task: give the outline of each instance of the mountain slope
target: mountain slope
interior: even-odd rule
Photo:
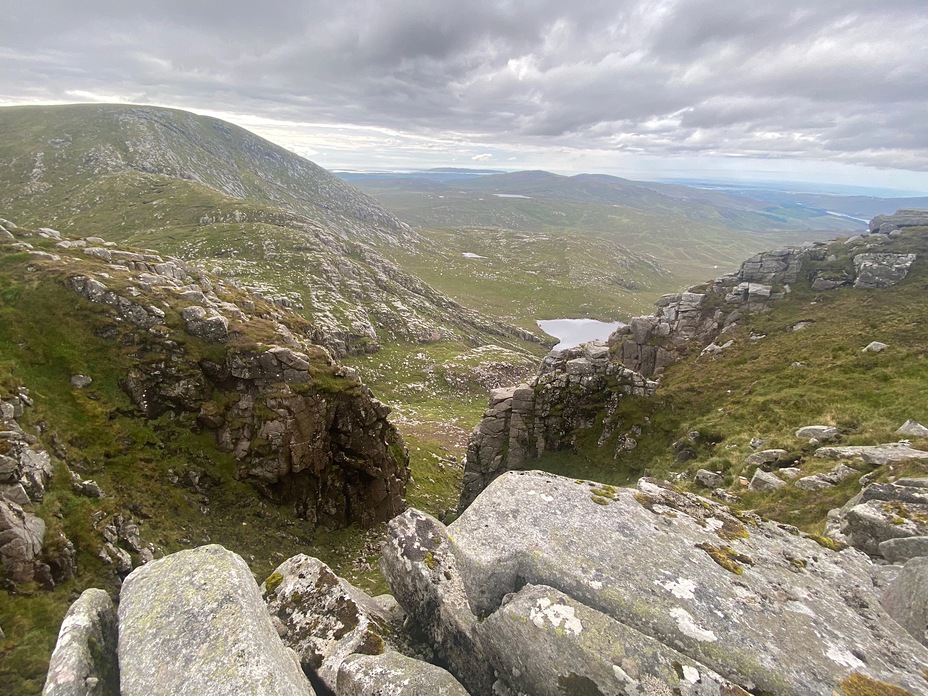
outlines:
[[[172,551],[213,541],[238,550],[258,576],[266,576],[283,557],[311,548],[363,584],[378,586],[369,561],[375,553],[376,525],[402,510],[410,473],[406,448],[386,409],[350,371],[317,344],[319,330],[296,314],[183,262],[147,250],[123,248],[96,238],[67,237],[47,228],[22,229],[0,219],[0,551],[4,591],[0,596],[0,615],[5,638],[0,645],[0,693],[38,693],[59,622],[74,593],[92,585],[113,591],[132,567]]]
[[[45,223],[61,217],[62,205],[90,180],[131,171],[200,183],[226,197],[293,211],[311,219],[324,220],[347,237],[363,241],[375,235],[402,244],[410,229],[375,201],[313,163],[236,126],[211,118],[177,110],[140,106],[106,105],[78,105],[46,107],[12,107],[0,111],[0,159],[10,168],[4,178],[11,182],[0,202],[9,211],[14,200],[23,223],[32,222],[31,215],[44,215]],[[27,195],[33,200],[21,201]]]
[[[154,107],[81,105],[61,107],[20,107],[0,109],[0,208],[22,225],[51,225],[61,230],[100,235],[112,241],[129,242],[202,263],[221,275],[232,276],[299,310],[326,332],[326,345],[338,354],[375,351],[384,339],[418,343],[451,338],[476,346],[491,337],[517,343],[534,337],[471,312],[388,262],[369,245],[375,241],[389,249],[409,245],[416,236],[376,201],[312,163],[239,128],[215,119]]]

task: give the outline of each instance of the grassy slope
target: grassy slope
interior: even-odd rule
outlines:
[[[808,239],[827,239],[834,234],[790,227],[792,218],[770,219],[767,232],[746,232],[720,211],[703,208],[701,216],[691,217],[685,203],[670,204],[667,197],[652,196],[663,204],[655,208],[559,198],[498,198],[490,193],[454,189],[452,185],[437,192],[387,188],[369,188],[382,202],[416,227],[422,241],[415,249],[381,249],[401,265],[468,306],[531,329],[538,318],[585,317],[614,320],[649,311],[657,297],[737,268],[738,264],[755,252]],[[483,259],[463,258],[465,251],[487,257]]]
[[[621,403],[617,431],[602,448],[595,446],[602,427],[578,434],[576,451],[550,454],[530,466],[616,484],[628,484],[644,473],[668,478],[681,471],[691,476],[699,467],[722,471],[735,492],[743,492],[735,480],[748,469],[744,464],[752,437],[767,439],[766,447],[779,447],[797,455],[806,474],[829,470],[835,463],[812,459],[810,447],[792,434],[800,427],[812,424],[835,425],[847,434],[846,444],[872,444],[899,440],[894,432],[906,419],[928,420],[928,325],[921,321],[928,284],[928,230],[912,230],[895,243],[894,250],[918,253],[919,259],[904,282],[894,288],[871,290],[844,288],[827,292],[813,292],[807,281],[795,284],[793,293],[768,312],[747,318],[736,331],[727,334],[736,344],[721,353],[700,358],[693,356],[669,368],[654,399],[628,398]],[[812,493],[790,487],[774,495],[746,494],[743,503],[777,519],[820,531],[827,510],[844,502],[855,490],[856,478],[832,490]],[[697,458],[684,464],[675,463],[674,443],[698,431]],[[635,449],[614,458],[616,437],[636,425],[643,428]],[[861,349],[875,339],[891,346],[883,353],[864,353]],[[838,246],[839,258],[827,266],[834,268],[851,263],[847,248]],[[796,332],[791,327],[801,321],[815,322]],[[758,342],[749,340],[750,331],[767,336]],[[908,469],[928,473],[924,465],[912,465]],[[928,440],[915,444],[928,447]]]
[[[34,404],[19,421],[30,432],[41,430],[46,449],[64,454],[71,469],[97,481],[108,497],[96,500],[73,494],[65,469],[59,465],[45,500],[35,510],[48,524],[47,540],[61,529],[78,548],[78,576],[49,593],[30,585],[0,596],[0,614],[6,638],[0,647],[0,693],[38,693],[61,618],[78,591],[94,585],[115,592],[118,585],[113,573],[96,555],[101,543],[100,532],[92,527],[91,516],[98,511],[111,514],[129,509],[141,523],[142,537],[167,553],[209,542],[219,543],[243,555],[260,581],[285,558],[304,551],[322,558],[342,575],[375,594],[386,587],[376,568],[376,549],[372,542],[382,532],[351,529],[335,532],[312,530],[296,519],[292,509],[261,500],[250,486],[236,479],[237,462],[228,454],[218,450],[212,434],[202,431],[191,414],[147,420],[140,416],[118,384],[132,364],[159,357],[156,345],[146,345],[145,332],[124,332],[127,341],[100,338],[99,331],[112,323],[101,319],[101,307],[81,300],[63,285],[64,274],[31,270],[31,258],[25,253],[0,255],[0,390],[5,396],[20,385],[29,388]],[[169,484],[168,468],[182,476],[190,469],[204,470],[206,494]],[[175,336],[193,360],[221,350],[176,330]],[[71,387],[69,377],[77,373],[93,375],[92,385],[80,391]],[[437,515],[445,506],[433,507],[421,495],[416,502]],[[51,242],[34,237],[29,240],[38,248],[51,248]],[[357,557],[366,557],[368,566],[354,564]]]

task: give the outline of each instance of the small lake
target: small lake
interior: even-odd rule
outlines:
[[[587,342],[596,340],[605,341],[614,330],[625,324],[621,322],[606,322],[590,319],[557,319],[553,320],[540,320],[536,322],[542,331],[560,340],[553,350],[563,350],[577,346]]]

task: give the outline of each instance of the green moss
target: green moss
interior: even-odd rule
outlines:
[[[378,633],[370,629],[366,632],[363,640],[356,650],[359,654],[374,655],[378,655],[383,653],[385,649],[385,642],[382,636]]]
[[[744,570],[742,564],[753,565],[753,560],[748,556],[738,553],[728,546],[717,546],[707,543],[700,543],[695,546],[704,551],[719,565],[730,572],[739,575],[743,574]]]
[[[265,595],[269,595],[274,593],[281,583],[284,577],[279,573],[275,571],[264,581],[265,591]]]
[[[881,681],[875,680],[860,673],[855,673],[840,682],[840,684],[845,696],[915,696],[911,692],[903,688]]]
[[[650,495],[640,492],[636,492],[633,497],[640,504],[646,509],[651,512],[655,512],[654,506],[658,501]]]
[[[435,556],[432,551],[426,553],[423,559],[423,562],[429,569],[434,570],[437,566],[438,562]]]
[[[608,485],[604,485],[597,488],[592,488],[592,493],[596,496],[607,498],[614,500],[618,491],[615,487]]]
[[[722,520],[722,525],[715,533],[722,539],[728,541],[733,541],[739,539],[749,538],[750,534],[747,530],[744,525],[734,518],[724,517]]]
[[[609,505],[609,499],[596,495],[592,495],[591,500],[596,504],[605,506]]]
[[[888,514],[893,515],[891,522],[896,525],[904,524],[906,520],[911,520],[925,524],[928,524],[928,515],[912,510],[903,503],[899,501],[891,501],[883,503],[882,508]]]
[[[809,534],[805,537],[815,542],[823,547],[835,551],[839,551],[846,546],[827,536]]]
[[[571,672],[566,675],[558,675],[558,686],[561,693],[570,694],[573,696],[603,696],[603,694],[595,682],[588,677]]]

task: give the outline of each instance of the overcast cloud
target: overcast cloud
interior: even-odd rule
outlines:
[[[329,166],[541,165],[551,169],[685,169],[696,162],[771,161],[767,171],[861,172],[855,165],[928,172],[928,14],[923,0],[782,0],[738,3],[731,0],[468,0],[374,0],[258,2],[177,0],[143,3],[120,0],[0,0],[4,27],[0,43],[0,101],[7,103],[94,101],[145,102],[223,114]],[[900,178],[916,182],[928,175],[912,174]]]

